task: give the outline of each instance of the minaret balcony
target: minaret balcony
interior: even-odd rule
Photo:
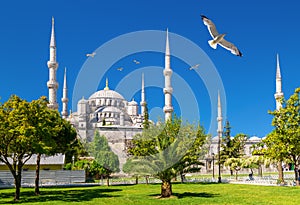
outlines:
[[[276,100],[280,99],[284,96],[282,92],[280,93],[275,93],[274,96]]]
[[[168,112],[170,113],[173,112],[173,107],[171,106],[165,105],[167,106],[164,106],[163,110],[165,113]]]
[[[54,61],[49,61],[48,60],[47,65],[49,69],[51,68],[56,69],[58,68],[58,63]]]
[[[61,98],[61,100],[63,103],[67,103],[69,101],[68,98]]]
[[[68,114],[68,112],[67,111],[63,111],[61,112],[62,116],[67,116]]]
[[[173,72],[169,67],[168,69],[166,68],[163,70],[164,76],[171,76]]]
[[[174,89],[170,87],[168,88],[164,88],[163,90],[164,94],[172,94],[173,90]]]
[[[58,109],[58,104],[56,103],[52,103],[47,105],[49,109],[56,110]]]
[[[47,82],[47,87],[50,89],[57,89],[58,87],[58,83],[55,81],[51,80]]]

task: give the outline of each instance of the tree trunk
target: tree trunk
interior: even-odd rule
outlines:
[[[138,176],[136,176],[135,180],[135,184],[138,184]]]
[[[103,178],[103,174],[101,174],[101,185],[104,185]]]
[[[109,186],[109,176],[107,176],[107,186]]]
[[[295,177],[295,181],[297,186],[299,186],[299,172],[298,167],[296,164],[294,170]]]
[[[166,198],[170,197],[172,194],[172,185],[170,181],[171,180],[166,180],[168,181],[162,181],[161,190],[161,197]]]
[[[180,175],[181,179],[181,183],[184,183],[185,181],[185,177],[183,173],[181,171]]]
[[[259,163],[258,168],[258,176],[261,177],[262,177],[262,167]]]
[[[15,194],[14,201],[18,201],[20,199],[20,195],[21,181],[21,173],[19,173],[19,170],[18,172],[15,179]]]
[[[41,154],[38,154],[37,157],[36,165],[36,169],[35,184],[35,195],[40,195],[39,185],[39,181],[40,175],[39,177],[40,171],[40,164]]]
[[[235,178],[237,182],[238,179],[238,171],[235,172]]]
[[[280,183],[284,183],[284,177],[282,165],[282,164],[281,160],[280,163],[279,161],[277,165],[278,169],[278,180]]]
[[[18,168],[17,173],[18,174],[14,175],[15,181],[15,194],[14,201],[18,201],[20,198],[21,181],[22,177],[21,178],[22,170],[22,164],[21,166],[19,161],[18,166]]]
[[[148,178],[149,180],[149,176],[146,175],[145,177],[146,181],[147,186],[149,183]]]
[[[233,176],[233,171],[234,170],[230,169],[230,175]]]

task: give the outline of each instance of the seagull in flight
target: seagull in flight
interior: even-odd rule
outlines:
[[[209,45],[213,48],[216,49],[218,44],[224,48],[228,50],[233,54],[241,57],[242,55],[242,54],[238,48],[233,44],[225,40],[224,37],[227,34],[219,34],[213,22],[205,16],[203,15],[201,15],[204,25],[206,25],[210,34],[213,39],[208,41]]]
[[[85,55],[88,57],[92,57],[93,59],[96,54],[94,51],[93,53],[89,53]]]
[[[189,70],[197,69],[200,65],[201,64],[197,64],[195,65],[190,67]]]
[[[140,62],[135,59],[132,61],[136,64],[140,64]]]
[[[123,67],[121,67],[117,68],[118,71],[122,71],[123,69]]]

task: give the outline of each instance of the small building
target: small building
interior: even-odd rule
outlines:
[[[65,161],[65,155],[63,154],[58,154],[54,156],[48,156],[42,155],[40,163],[40,170],[63,170]],[[23,171],[34,170],[36,169],[36,163],[37,155],[33,155],[25,164],[23,167]],[[9,169],[6,164],[5,164],[2,162],[0,162],[0,171],[5,171],[9,170]]]

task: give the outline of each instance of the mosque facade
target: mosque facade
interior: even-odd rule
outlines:
[[[142,133],[144,117],[146,106],[144,84],[144,75],[141,76],[141,101],[139,105],[135,100],[128,101],[119,93],[109,88],[109,82],[107,78],[104,89],[97,91],[86,99],[83,98],[77,102],[77,111],[69,114],[67,108],[68,106],[67,79],[65,70],[63,87],[62,108],[61,114],[63,118],[69,121],[76,128],[78,137],[83,141],[90,142],[92,141],[96,130],[102,135],[106,137],[113,152],[117,154],[119,158],[121,169],[127,158],[126,149],[135,134]],[[52,17],[52,25],[50,43],[49,61],[47,63],[49,70],[49,81],[46,83],[49,91],[49,108],[58,110],[57,96],[58,84],[56,77],[56,72],[58,68],[58,63],[56,59],[56,48],[54,24],[54,20]],[[165,87],[163,90],[165,97],[165,102],[164,111],[166,120],[171,118],[173,110],[172,101],[172,93],[173,89],[171,83],[172,70],[170,66],[170,52],[168,32],[167,30],[166,37],[165,70],[164,68],[163,73],[165,77]]]
[[[61,114],[63,118],[69,121],[76,129],[79,138],[88,142],[92,141],[96,130],[107,138],[109,144],[113,152],[117,154],[119,158],[121,169],[127,158],[126,150],[133,136],[142,132],[143,127],[144,115],[146,108],[144,85],[144,76],[141,76],[141,101],[139,105],[135,100],[128,101],[119,93],[109,88],[109,82],[107,78],[105,88],[94,93],[86,99],[83,98],[77,102],[77,111],[72,113],[68,113],[67,108],[68,101],[67,92],[66,70],[65,69],[63,87],[62,108]],[[58,66],[56,59],[56,47],[54,25],[54,19],[52,19],[52,26],[50,42],[50,55],[47,63],[49,70],[49,81],[46,83],[49,91],[49,108],[58,110],[57,96],[58,84],[56,77],[56,73]],[[163,73],[165,80],[165,85],[163,92],[165,99],[163,110],[165,114],[165,120],[170,119],[173,111],[172,100],[172,95],[173,89],[171,84],[172,70],[170,64],[170,57],[169,36],[167,30],[166,37],[165,66]],[[220,97],[218,94],[218,114],[217,119],[218,127],[217,131],[218,135],[212,139],[209,145],[209,150],[206,156],[206,165],[205,172],[211,171],[213,156],[218,153],[220,141],[223,131],[223,123]],[[281,108],[280,99],[283,95],[281,87],[281,78],[278,55],[277,57],[276,86],[275,100],[277,109]],[[253,136],[246,142],[245,149],[245,154],[251,157],[252,149],[252,145],[261,142],[261,138]]]

